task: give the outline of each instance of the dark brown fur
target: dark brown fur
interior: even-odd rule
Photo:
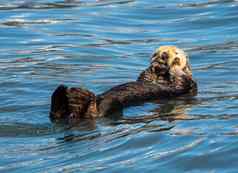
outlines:
[[[69,88],[65,86],[61,85],[56,89],[52,95],[51,102],[51,106],[50,117],[52,121],[59,120],[66,120],[87,118],[91,118],[114,115],[117,113],[122,114],[123,108],[129,106],[134,105],[148,101],[161,98],[167,98],[179,96],[185,94],[190,94],[195,95],[197,91],[197,85],[193,80],[190,73],[178,76],[175,76],[170,73],[170,68],[167,63],[168,55],[162,54],[161,59],[157,59],[151,62],[151,65],[144,71],[138,77],[137,81],[131,82],[116,86],[105,92],[97,96],[92,92],[86,89],[78,88]]]
[[[85,89],[79,88],[67,88],[66,86],[60,85],[55,91],[52,96],[51,109],[50,116],[52,120],[67,119],[65,120],[72,119],[89,118],[105,116],[109,116],[117,112],[117,113],[121,114],[123,107],[134,105],[148,101],[160,98],[168,98],[177,96],[188,93],[196,94],[197,88],[196,84],[193,80],[187,79],[185,77],[183,86],[172,85],[165,82],[162,84],[155,84],[147,81],[143,81],[141,77],[138,81],[126,83],[121,85],[116,86],[105,92],[101,94],[96,96],[91,92]],[[142,77],[144,73],[143,71]]]
[[[81,88],[69,88],[63,85],[59,85],[52,95],[51,100],[51,107],[50,116],[51,120],[64,119],[73,118],[71,119],[78,118],[85,118],[85,117],[93,115],[94,111],[95,111],[93,107],[91,107],[91,104],[95,104],[93,103],[96,102],[96,97],[91,91]]]
[[[150,66],[140,74],[137,80],[139,82],[144,82],[156,84],[165,84],[169,85],[170,82],[171,84],[171,77],[168,72],[168,69],[165,69],[165,72],[161,74],[160,75],[161,71],[160,72],[161,68],[157,68],[157,67],[150,65],[152,66]]]
[[[137,82],[131,82],[127,83],[114,87],[100,95],[97,96],[98,102],[98,106],[101,116],[106,116],[109,114],[107,113],[112,113],[111,109],[113,108],[115,111],[115,108],[109,105],[116,105],[120,109],[124,107],[126,107],[139,104],[148,101],[154,100],[160,98],[168,98],[178,96],[183,94],[188,93],[189,90],[196,87],[195,85],[197,85],[192,81],[191,81],[184,87],[179,88],[175,86],[170,85],[172,86],[158,84],[154,84],[146,82],[141,82],[135,81]]]

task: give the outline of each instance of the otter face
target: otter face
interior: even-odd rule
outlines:
[[[192,78],[192,74],[191,67],[190,67],[188,55],[182,50],[174,46],[161,46],[160,48],[156,49],[156,50],[152,57],[151,62],[152,67],[156,70],[154,71],[159,71],[160,73],[168,69],[170,74],[175,77],[180,77],[184,75],[189,77]]]

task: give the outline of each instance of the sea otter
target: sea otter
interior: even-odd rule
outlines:
[[[56,90],[52,93],[51,102],[50,119],[53,121],[74,119],[93,118],[105,116],[110,116],[118,113],[121,115],[124,107],[126,107],[139,104],[147,101],[164,98],[169,98],[189,94],[196,95],[197,91],[197,85],[193,78],[188,56],[184,51],[174,46],[162,46],[155,51],[155,52],[152,56],[150,66],[140,74],[137,80],[116,86],[101,94],[97,95],[87,89],[79,88],[69,88],[63,85],[58,86]]]

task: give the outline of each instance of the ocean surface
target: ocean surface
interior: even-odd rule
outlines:
[[[102,173],[151,173],[164,172],[172,173],[185,172],[234,173],[238,172],[238,40],[238,0],[103,0],[0,0],[0,161],[0,173],[72,173],[76,172],[89,173],[97,172]],[[98,94],[116,85],[135,80],[140,72],[148,66],[150,58],[154,50],[161,45],[175,45],[183,49],[189,54],[194,76],[198,83],[199,91],[197,97],[187,98],[180,98],[156,102],[128,108],[124,110],[124,117],[135,118],[135,121],[124,121],[102,118],[95,121],[84,121],[75,126],[52,124],[49,119],[50,97],[55,88],[60,84],[85,87]],[[154,112],[160,112],[161,117],[136,121],[137,117],[150,115]]]

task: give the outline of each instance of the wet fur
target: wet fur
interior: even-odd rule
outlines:
[[[88,90],[80,88],[68,88],[62,85],[58,87],[52,95],[51,112],[50,116],[52,120],[63,119],[74,119],[99,117],[106,116],[110,116],[117,113],[117,114],[122,115],[122,108],[126,107],[139,104],[148,101],[154,100],[160,98],[160,99],[174,97],[184,94],[188,94],[195,95],[197,87],[196,83],[192,80],[188,79],[184,79],[184,83],[183,87],[179,87],[175,85],[171,84],[170,85],[164,84],[156,84],[144,81],[139,77],[138,81],[130,82],[120,85],[116,86],[105,92],[101,94],[96,96]],[[92,108],[86,109],[91,105],[89,104],[96,105],[94,111],[89,113],[88,110],[92,110]]]
[[[87,118],[92,118],[105,116],[109,116],[117,114],[122,115],[123,108],[126,107],[139,104],[144,102],[161,98],[167,98],[179,96],[185,94],[189,94],[196,95],[197,89],[197,84],[192,78],[190,72],[186,73],[186,69],[190,70],[190,66],[182,61],[187,66],[183,67],[185,73],[177,77],[169,72],[168,63],[161,64],[161,59],[168,59],[166,62],[169,62],[169,53],[171,54],[170,50],[165,46],[165,53],[160,50],[152,56],[152,61],[150,66],[140,74],[137,80],[135,81],[116,86],[105,92],[96,96],[94,93],[86,89],[80,88],[69,88],[61,84],[53,93],[51,99],[51,106],[50,117],[52,121],[61,120],[67,120]],[[180,65],[179,58],[175,57],[173,62],[171,62],[170,68],[176,65]],[[172,53],[177,50],[172,47]],[[177,56],[177,52],[175,54],[171,56]]]

